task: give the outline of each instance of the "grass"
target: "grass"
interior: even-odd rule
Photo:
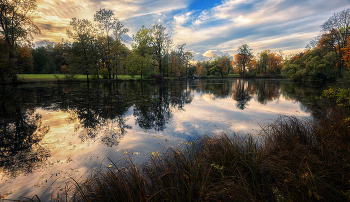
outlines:
[[[349,114],[349,109],[336,107],[325,112],[319,120],[307,119],[300,119],[282,116],[272,124],[262,129],[260,139],[249,136],[234,135],[230,137],[223,135],[219,137],[205,138],[189,143],[178,149],[170,149],[158,156],[156,155],[151,156],[150,160],[140,165],[135,165],[129,160],[122,166],[118,166],[112,162],[110,167],[93,174],[89,179],[82,183],[75,183],[73,195],[70,199],[62,195],[52,201],[180,201],[299,201],[350,201],[350,122],[347,118]],[[39,201],[34,196],[30,201]]]
[[[86,75],[74,75],[74,78],[69,78],[68,80],[65,74],[18,74],[18,80],[21,82],[55,82],[59,80],[63,81],[64,80],[75,81],[79,81],[83,82],[86,81]],[[118,75],[117,78],[121,80],[133,80],[140,79],[141,77],[137,75],[133,77],[130,75]],[[92,79],[94,78],[90,74],[89,78]],[[100,77],[99,75],[100,79],[102,79],[101,75]]]

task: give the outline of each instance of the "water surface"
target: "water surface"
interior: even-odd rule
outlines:
[[[261,128],[275,120],[280,115],[307,117],[315,115],[317,110],[324,107],[322,101],[315,98],[321,94],[322,87],[308,86],[283,80],[255,80],[234,79],[232,80],[211,80],[171,81],[163,83],[130,82],[107,84],[46,84],[36,85],[2,86],[1,90],[0,129],[0,196],[7,195],[5,199],[17,199],[21,196],[43,195],[42,201],[49,200],[51,194],[64,190],[67,181],[81,181],[90,175],[91,170],[110,165],[109,159],[122,165],[120,159],[126,156],[136,163],[144,162],[151,155],[158,155],[167,147],[177,147],[185,142],[208,135],[208,136],[237,133],[258,136]]]

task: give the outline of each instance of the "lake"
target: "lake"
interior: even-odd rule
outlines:
[[[169,81],[161,83],[133,82],[77,84],[30,84],[14,86],[9,85],[1,87],[0,132],[0,196],[6,195],[5,199],[17,199],[21,196],[33,197],[36,193],[44,201],[50,200],[51,194],[64,191],[66,185],[71,187],[73,179],[79,182],[90,176],[93,170],[98,170],[102,167],[108,167],[112,161],[122,166],[125,159],[131,159],[135,164],[144,162],[152,155],[159,155],[169,147],[177,147],[198,138],[223,134],[231,135],[235,133],[242,135],[250,134],[258,138],[261,128],[272,122],[282,115],[306,118],[317,116],[318,110],[326,107],[325,101],[317,98],[327,86],[311,86],[280,79],[232,79],[228,80],[205,80]]]

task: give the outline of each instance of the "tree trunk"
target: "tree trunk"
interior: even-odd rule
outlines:
[[[12,82],[17,82],[16,68],[15,59],[15,55],[14,51],[15,53],[14,47],[11,47],[9,53],[9,66],[10,64],[9,68],[10,68],[9,70],[10,76],[12,80]]]

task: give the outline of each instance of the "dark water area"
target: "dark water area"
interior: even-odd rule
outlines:
[[[317,116],[318,111],[328,107],[324,100],[318,98],[326,87],[300,84],[284,80],[262,79],[233,79],[231,80],[206,80],[170,81],[162,83],[130,82],[107,84],[51,84],[8,86],[1,86],[0,123],[0,197],[6,195],[5,199],[17,199],[22,196],[43,196],[42,201],[49,200],[51,194],[65,190],[65,183],[73,178],[80,182],[90,175],[92,169],[109,166],[111,161],[121,163],[123,158],[128,158],[137,163],[143,162],[153,155],[159,155],[167,147],[175,147],[199,137],[238,133],[243,135],[248,133],[258,137],[261,128],[277,119],[278,115],[294,116],[302,118]]]

